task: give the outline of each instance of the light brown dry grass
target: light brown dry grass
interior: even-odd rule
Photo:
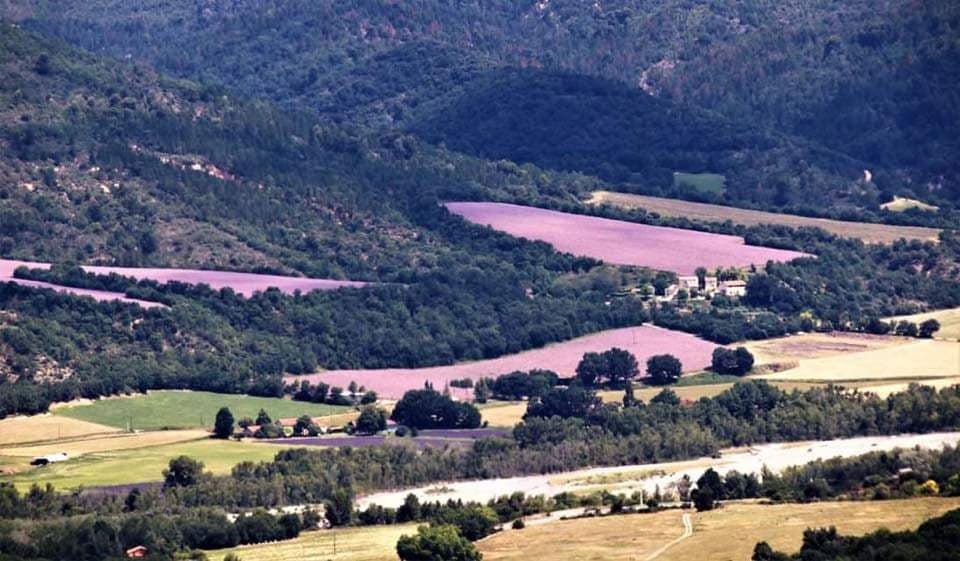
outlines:
[[[0,420],[0,446],[6,446],[64,439],[71,439],[96,435],[103,435],[120,432],[116,428],[76,419],[45,414],[26,417],[16,417]]]
[[[929,204],[919,200],[895,196],[893,200],[889,202],[880,205],[882,209],[892,212],[903,212],[910,209],[915,208],[919,209],[923,211],[934,212],[939,210],[939,207]]]
[[[719,510],[694,515],[694,535],[669,549],[660,557],[658,561],[677,561],[693,559],[725,560],[750,559],[756,542],[767,541],[775,550],[795,552],[800,548],[803,532],[806,528],[835,526],[844,535],[862,535],[884,527],[896,531],[916,528],[923,521],[960,507],[960,498],[924,498],[919,499],[873,502],[833,502],[806,504],[763,505],[755,504],[729,504]]]
[[[835,333],[808,333],[746,343],[745,345],[754,355],[758,365],[783,364],[797,364],[805,360],[861,352],[907,344],[914,340],[908,338],[889,336],[882,336],[854,333],[833,332]]]
[[[671,199],[605,191],[595,191],[587,204],[608,204],[625,208],[642,208],[648,211],[671,217],[681,217],[710,222],[720,222],[729,220],[735,223],[750,226],[764,224],[774,224],[792,227],[817,227],[839,236],[860,239],[868,243],[891,243],[901,238],[911,240],[934,241],[938,239],[939,230],[922,227],[886,225],[814,218],[760,211]]]
[[[909,381],[929,378],[934,379],[960,377],[960,345],[953,342],[930,340],[911,340],[904,344],[865,351],[801,360],[798,367],[780,372],[759,376],[764,379],[775,380],[848,382],[872,380]]]
[[[506,403],[484,408],[481,411],[482,419],[495,427],[512,427],[521,421],[527,407],[526,401],[516,403]]]
[[[681,511],[670,511],[650,515],[644,514],[560,521],[530,527],[518,531],[508,530],[480,541],[478,547],[485,561],[527,561],[534,559],[557,561],[631,561],[645,558],[666,543],[682,535]]]
[[[16,457],[32,457],[61,452],[66,452],[72,458],[94,453],[126,450],[171,444],[209,437],[209,432],[201,430],[176,430],[135,433],[129,433],[87,438],[65,441],[57,441],[31,445],[0,448],[0,455]]]
[[[376,526],[307,532],[292,540],[275,543],[244,546],[223,550],[207,551],[210,561],[221,561],[228,553],[233,553],[245,560],[268,561],[371,561],[397,560],[396,543],[401,535],[416,533],[416,525],[404,525]],[[334,555],[334,537],[336,537],[336,555]]]
[[[730,503],[718,510],[706,513],[693,513],[694,535],[669,548],[658,557],[658,561],[717,560],[749,559],[757,542],[766,541],[778,550],[797,551],[801,543],[803,530],[810,527],[835,525],[843,534],[860,535],[885,527],[894,530],[912,529],[928,519],[960,506],[960,498],[925,498],[919,499],[877,502],[836,502],[805,504],[763,505],[752,503]],[[533,558],[551,561],[596,560],[641,560],[682,534],[681,511],[672,510],[653,514],[640,514],[555,522],[497,534],[479,542],[478,546],[486,561],[526,561]]]
[[[960,340],[960,308],[954,308],[950,309],[915,314],[907,316],[899,316],[885,319],[888,321],[899,321],[903,320],[920,323],[929,319],[936,319],[941,325],[941,329],[934,334],[934,339],[939,339],[956,341]]]

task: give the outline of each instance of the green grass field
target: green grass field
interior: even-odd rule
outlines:
[[[693,188],[705,193],[710,193],[718,195],[722,195],[725,190],[725,176],[719,174],[705,173],[693,173],[675,172],[673,177],[675,186],[685,186]]]
[[[206,392],[178,391],[153,391],[146,395],[128,398],[106,399],[89,404],[60,408],[54,414],[119,428],[128,428],[128,423],[136,430],[154,430],[168,428],[210,428],[217,412],[223,405],[230,409],[235,419],[246,417],[255,418],[261,408],[267,411],[273,419],[297,417],[301,415],[324,416],[347,412],[350,407],[300,402],[284,399],[255,397],[236,394],[221,394]]]
[[[205,470],[218,474],[226,474],[238,463],[249,460],[255,462],[272,460],[284,447],[276,445],[229,441],[204,438],[204,439],[153,447],[93,453],[69,461],[31,470],[12,476],[0,478],[0,481],[10,481],[23,491],[34,483],[44,485],[49,482],[61,491],[85,487],[126,484],[162,480],[162,469],[167,467],[170,460],[181,455],[186,455],[204,462]]]

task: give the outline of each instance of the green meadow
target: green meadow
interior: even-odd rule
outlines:
[[[162,470],[167,467],[171,459],[185,455],[204,462],[205,470],[219,475],[228,474],[235,465],[244,461],[271,461],[284,447],[279,445],[212,439],[201,439],[167,445],[87,454],[65,462],[28,470],[13,476],[0,478],[0,481],[10,481],[23,491],[35,483],[42,486],[51,482],[59,492],[85,487],[127,484],[163,480]]]
[[[725,176],[720,174],[706,173],[693,173],[675,172],[673,177],[674,179],[674,185],[690,187],[702,192],[722,195],[725,190]]]
[[[88,404],[65,407],[56,410],[55,414],[119,428],[139,430],[150,430],[212,427],[216,413],[222,407],[228,407],[237,421],[244,416],[254,418],[262,407],[273,419],[297,417],[301,415],[320,416],[332,415],[348,411],[349,407],[293,401],[286,399],[255,397],[238,394],[222,394],[207,392],[181,391],[152,391],[147,394],[126,398],[104,399]]]

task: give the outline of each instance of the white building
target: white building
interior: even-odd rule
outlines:
[[[731,280],[720,283],[719,292],[729,297],[743,297],[746,293],[746,282],[741,280]]]

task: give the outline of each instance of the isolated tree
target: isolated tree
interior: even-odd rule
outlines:
[[[229,438],[234,433],[234,418],[228,407],[222,407],[217,413],[215,421],[214,433],[215,437],[223,439]]]
[[[199,461],[184,455],[171,459],[168,465],[168,469],[163,470],[164,482],[164,487],[185,487],[193,485],[197,483],[202,475],[204,464]]]
[[[719,474],[712,468],[708,468],[697,481],[697,489],[702,490],[709,490],[714,498],[719,499],[724,497],[724,484]]]
[[[791,557],[788,555],[774,551],[770,545],[766,542],[758,542],[755,546],[751,561],[790,561]]]
[[[708,488],[702,489],[698,488],[691,491],[691,497],[697,511],[708,511],[715,508],[715,498],[712,490]]]
[[[703,267],[697,267],[695,270],[695,274],[698,279],[698,286],[700,290],[704,289],[706,284],[705,280],[707,275],[707,269]]]
[[[457,509],[449,521],[453,523],[458,529],[463,537],[471,541],[476,541],[491,534],[495,531],[499,521],[497,514],[491,507],[484,505],[470,505],[463,508]]]
[[[682,372],[682,363],[674,356],[670,354],[664,354],[662,355],[654,355],[648,359],[646,371],[651,383],[658,385],[664,385],[674,383],[679,379]]]
[[[350,524],[353,519],[353,497],[351,493],[341,487],[332,492],[330,498],[323,503],[325,507],[324,511],[327,519],[331,526],[342,526]]]
[[[262,426],[272,424],[272,420],[268,413],[262,408],[259,411],[257,416],[255,420],[255,424]]]
[[[630,407],[636,405],[637,401],[634,392],[633,383],[628,383],[625,388],[624,396],[622,402],[624,407]]]
[[[755,361],[754,357],[746,347],[738,347],[735,351],[736,359],[739,371],[743,374],[747,374],[753,368]]]
[[[719,347],[714,350],[712,357],[711,367],[713,371],[719,374],[736,375],[740,376],[745,374],[752,369],[754,362],[754,356],[744,347],[739,347],[735,350]]]
[[[483,558],[471,542],[460,534],[459,530],[454,525],[429,526],[420,526],[415,536],[401,536],[397,544],[397,554],[402,561],[479,561]]]
[[[413,493],[409,493],[405,498],[403,504],[397,509],[397,522],[401,523],[419,520],[421,516],[421,507],[419,499],[417,495]]]
[[[901,321],[897,323],[895,330],[895,334],[899,336],[910,337],[917,337],[919,333],[918,327],[916,323],[908,321]]]
[[[935,319],[928,319],[921,323],[919,327],[919,337],[924,338],[931,338],[936,332],[940,330],[941,324]]]
[[[361,434],[374,434],[386,429],[387,425],[387,413],[382,409],[372,406],[368,406],[363,409],[356,422],[355,427],[357,432]]]
[[[618,348],[613,348],[603,353],[603,357],[606,364],[606,374],[612,383],[617,384],[625,384],[639,375],[639,366],[635,356],[626,350]]]
[[[679,396],[671,389],[666,388],[662,390],[650,400],[650,404],[660,404],[675,407],[679,406],[681,403]]]
[[[324,403],[327,401],[330,388],[329,385],[323,382],[318,382],[314,388],[310,400],[315,403]]]
[[[309,382],[305,380],[300,383],[298,390],[293,394],[293,399],[297,401],[312,401],[313,394],[313,390]]]
[[[305,433],[310,436],[316,436],[320,431],[319,427],[314,423],[312,418],[308,415],[303,415],[298,417],[296,423],[293,428],[293,435],[301,435]]]
[[[606,369],[606,362],[600,353],[593,352],[589,352],[584,354],[576,369],[576,375],[578,380],[585,386],[595,386],[601,381]]]
[[[489,378],[482,378],[476,382],[473,390],[475,403],[486,404],[490,397]]]

